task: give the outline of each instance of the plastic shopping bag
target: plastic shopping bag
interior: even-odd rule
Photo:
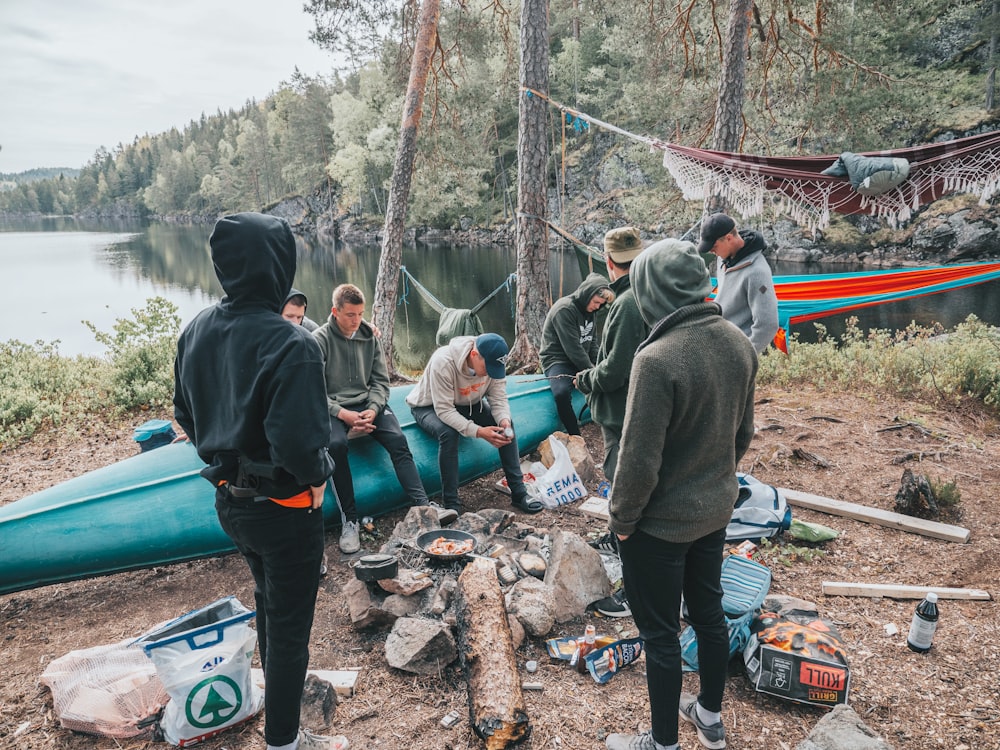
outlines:
[[[575,469],[566,446],[554,436],[550,436],[548,440],[553,456],[553,463],[536,481],[533,489],[528,491],[547,508],[553,509],[586,497],[587,491]]]

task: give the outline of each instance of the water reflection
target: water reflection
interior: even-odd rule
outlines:
[[[0,259],[6,271],[0,279],[0,291],[13,309],[37,314],[6,316],[0,322],[0,340],[16,338],[27,342],[61,340],[62,354],[101,353],[90,332],[78,323],[81,319],[94,321],[100,330],[110,330],[115,318],[128,317],[131,309],[143,307],[148,296],[162,295],[179,306],[184,325],[202,308],[221,298],[222,292],[214,273],[208,243],[212,227],[50,218],[34,221],[0,221]],[[473,307],[501,285],[516,268],[516,253],[513,247],[481,247],[418,244],[405,246],[401,263],[443,306],[464,309]],[[340,244],[313,238],[298,240],[298,270],[294,284],[310,298],[308,316],[320,323],[328,318],[332,288],[348,281],[360,287],[371,300],[374,294],[380,251],[378,244]],[[973,312],[989,324],[1000,325],[1000,281],[857,311],[860,328],[902,329],[914,321],[927,327],[937,321],[951,328]],[[411,285],[401,281],[394,339],[401,368],[421,369],[435,347],[438,313]],[[485,328],[512,340],[514,333],[514,288],[501,290],[479,313]],[[574,251],[553,251],[550,260],[551,295],[555,298],[574,290],[582,277]],[[838,273],[853,270],[840,265],[775,264],[776,275]],[[834,337],[843,333],[848,315],[819,320]],[[816,341],[816,326],[807,322],[792,329],[802,341]]]

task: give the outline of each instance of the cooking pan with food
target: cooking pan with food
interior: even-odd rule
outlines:
[[[431,560],[443,562],[454,562],[464,558],[475,549],[477,542],[475,537],[470,533],[458,530],[446,529],[437,529],[421,533],[416,539],[416,544],[425,555]]]

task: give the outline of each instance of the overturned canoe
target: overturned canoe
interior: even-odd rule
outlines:
[[[214,506],[214,489],[199,473],[204,466],[191,444],[175,442],[94,471],[0,507],[0,594],[71,580],[172,563],[234,552],[234,546],[218,524]],[[407,503],[386,451],[370,438],[352,440],[350,457],[359,515],[381,516]],[[561,428],[547,381],[541,376],[508,377],[508,395],[521,453],[527,453],[554,431]],[[416,426],[404,401],[410,386],[393,388],[389,404],[399,418],[429,496],[441,491],[436,442]],[[459,453],[460,479],[463,483],[499,468],[498,451],[483,440],[462,440]],[[323,510],[327,525],[340,524],[339,510],[328,488]],[[584,404],[580,394],[576,394],[578,408]]]

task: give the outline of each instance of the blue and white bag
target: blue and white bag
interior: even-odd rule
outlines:
[[[726,541],[730,542],[748,539],[755,540],[775,536],[790,527],[792,516],[786,499],[777,488],[763,483],[748,474],[736,473],[739,484],[739,495],[726,531]]]

